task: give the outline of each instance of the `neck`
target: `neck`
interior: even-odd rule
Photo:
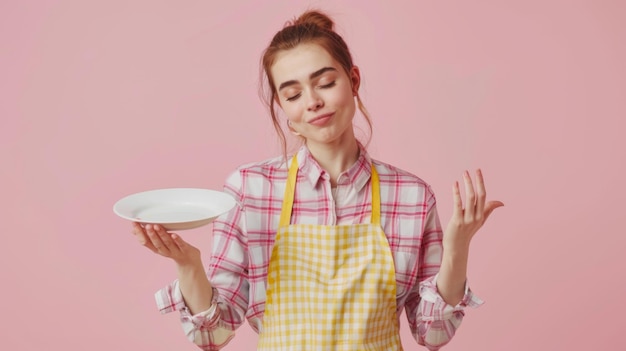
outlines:
[[[360,150],[356,138],[341,138],[335,142],[319,144],[317,143],[307,143],[307,146],[311,154],[324,170],[330,175],[331,185],[336,186],[339,175],[344,172],[354,164],[358,159]]]

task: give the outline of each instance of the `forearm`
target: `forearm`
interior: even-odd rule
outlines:
[[[437,277],[437,288],[439,293],[446,303],[455,307],[461,301],[465,293],[465,286],[467,274],[467,267],[469,251],[469,245],[461,247],[452,247],[446,248],[445,245],[439,273]]]
[[[202,263],[198,261],[198,263],[186,265],[178,265],[178,274],[179,286],[186,305],[192,315],[209,309],[211,305],[213,295],[212,286],[209,281],[204,270]]]

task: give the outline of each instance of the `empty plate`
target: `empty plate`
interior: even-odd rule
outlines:
[[[192,188],[167,188],[141,192],[124,197],[115,203],[113,210],[120,217],[128,220],[145,224],[159,224],[169,231],[190,229],[199,227],[210,223],[219,216],[227,212],[234,207],[236,203],[233,197],[221,191]]]

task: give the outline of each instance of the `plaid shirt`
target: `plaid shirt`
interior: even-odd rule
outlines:
[[[414,175],[370,158],[363,146],[356,163],[338,177],[336,189],[332,189],[329,176],[314,159],[305,146],[298,151],[299,169],[291,220],[292,224],[346,225],[370,222],[371,198],[370,178],[372,161],[380,175],[381,224],[388,239],[395,263],[397,290],[397,316],[405,309],[410,328],[418,343],[434,350],[449,342],[462,320],[465,306],[478,306],[483,302],[466,287],[465,295],[457,307],[446,304],[437,292],[436,277],[442,257],[442,231],[436,208],[435,196],[429,185]],[[230,341],[235,331],[246,319],[257,333],[261,330],[266,296],[265,292],[268,263],[279,221],[288,170],[282,157],[243,166],[227,178],[225,191],[233,196],[238,204],[233,210],[217,219],[213,225],[214,245],[207,275],[213,287],[213,306],[208,310],[192,315],[185,305],[177,280],[154,294],[161,314],[179,310],[183,327],[189,339],[204,350],[219,350]]]

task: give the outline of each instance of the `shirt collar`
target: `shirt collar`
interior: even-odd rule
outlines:
[[[345,175],[356,191],[360,191],[367,183],[371,177],[372,160],[366,150],[361,143],[358,143],[360,152],[357,160],[349,169],[345,171]],[[296,154],[298,159],[299,173],[309,181],[314,188],[321,179],[328,180],[329,176],[326,172],[313,157],[307,147],[303,145]]]

